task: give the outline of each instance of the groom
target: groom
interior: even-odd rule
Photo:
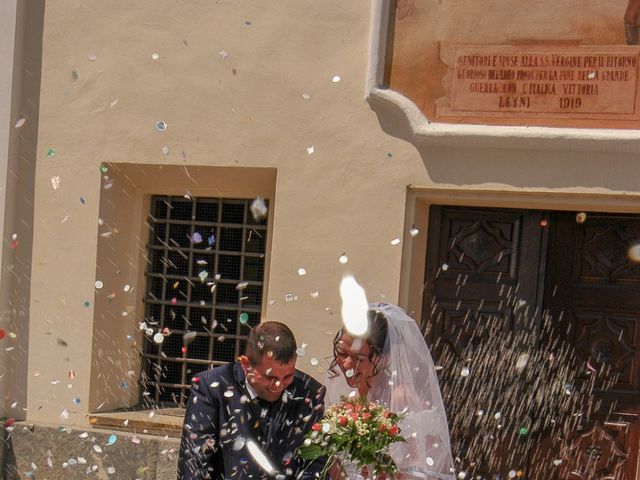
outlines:
[[[308,464],[296,456],[296,449],[303,443],[305,433],[323,417],[325,388],[311,377],[295,369],[297,345],[292,332],[286,325],[278,322],[265,322],[252,329],[248,338],[245,355],[235,362],[202,372],[192,379],[192,387],[184,422],[178,467],[178,480],[225,479],[239,480],[272,477],[278,480],[292,479],[311,480],[317,478],[325,463],[320,459]]]

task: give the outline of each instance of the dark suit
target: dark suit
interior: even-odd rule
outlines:
[[[269,476],[257,463],[247,449],[246,442],[251,439],[264,453],[278,472],[277,480],[300,478],[306,480],[315,479],[324,466],[324,461],[304,462],[295,455],[297,447],[303,443],[305,434],[313,424],[321,419],[324,411],[324,387],[311,377],[297,370],[291,383],[282,398],[275,402],[269,403],[257,398],[252,401],[246,388],[244,371],[239,363],[231,363],[200,373],[194,378],[185,416],[178,467],[178,480],[225,479],[241,480],[265,478]]]

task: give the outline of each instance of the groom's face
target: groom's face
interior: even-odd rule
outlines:
[[[296,356],[289,363],[281,363],[265,354],[260,365],[252,366],[246,356],[239,357],[247,379],[258,396],[263,399],[272,402],[281,397],[285,389],[292,383],[295,372]]]
[[[344,332],[335,346],[335,356],[337,364],[342,371],[349,387],[361,389],[366,386],[366,382],[374,375],[375,365],[371,358],[371,348],[366,342],[359,338],[354,338]]]

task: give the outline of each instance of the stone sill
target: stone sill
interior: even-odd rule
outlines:
[[[89,420],[92,427],[102,429],[106,429],[124,431],[137,434],[143,434],[173,437],[180,437],[182,430],[184,415],[184,409],[168,408],[167,409],[147,410],[88,414]],[[148,415],[153,412],[153,416]]]

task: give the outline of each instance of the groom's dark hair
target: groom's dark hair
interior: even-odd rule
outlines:
[[[280,322],[270,321],[259,324],[250,331],[245,352],[252,366],[259,366],[262,362],[265,355],[283,364],[288,363],[295,358],[297,346],[295,338],[292,331],[284,324]]]

